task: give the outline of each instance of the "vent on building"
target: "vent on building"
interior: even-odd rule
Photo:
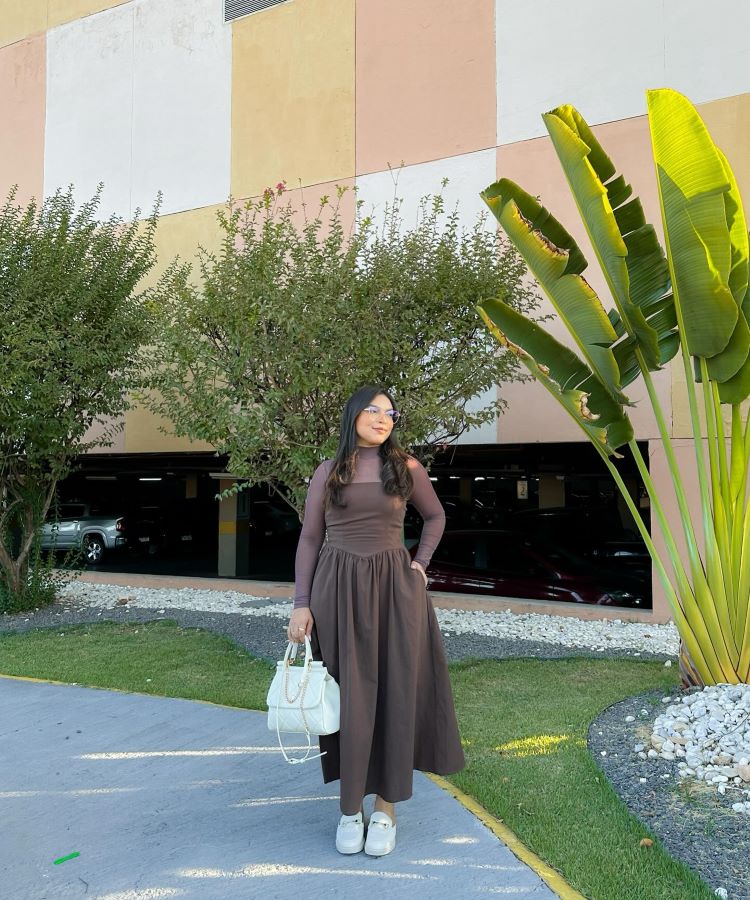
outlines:
[[[229,22],[239,18],[289,1],[287,0],[225,0],[224,5],[224,16],[225,22]]]

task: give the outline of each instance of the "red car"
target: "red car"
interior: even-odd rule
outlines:
[[[441,591],[481,594],[514,598],[567,601],[579,603],[647,608],[648,584],[630,573],[594,563],[559,547],[499,530],[459,530],[445,532],[431,559],[428,574],[428,589]],[[408,550],[414,558],[418,544],[416,540]]]

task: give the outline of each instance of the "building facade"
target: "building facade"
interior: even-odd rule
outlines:
[[[743,196],[750,197],[750,76],[745,49],[750,7],[727,0],[633,0],[629,4],[584,0],[562,4],[546,0],[284,0],[0,0],[0,194],[17,182],[21,202],[73,183],[79,200],[86,198],[104,181],[102,215],[148,213],[159,190],[164,195],[157,241],[162,264],[218,242],[216,213],[229,197],[250,199],[282,180],[313,204],[337,185],[357,186],[359,199],[376,212],[394,197],[395,168],[405,221],[416,211],[418,200],[449,178],[444,194],[448,207],[456,200],[467,223],[485,208],[478,193],[498,177],[511,177],[543,202],[579,242],[591,265],[585,275],[606,301],[606,290],[540,115],[561,102],[577,106],[641,199],[648,219],[661,231],[645,104],[646,88],[668,86],[684,92],[698,106],[713,136],[732,164]],[[483,448],[578,443],[579,430],[538,385],[518,384],[501,388],[510,408],[496,423],[463,434],[460,444]],[[145,460],[160,457],[176,468],[182,458],[204,459],[203,474],[216,469],[209,446],[175,437],[148,411],[137,407],[128,413],[115,445],[100,452]],[[655,381],[687,479],[692,482],[690,425],[681,364],[658,372]],[[632,414],[638,439],[647,442],[651,470],[658,484],[669,485],[663,447],[644,389],[636,382],[628,392],[638,403]],[[230,569],[239,511],[228,507],[220,513],[219,534]],[[542,476],[539,499],[551,506],[564,500],[558,472]],[[652,621],[669,619],[669,608],[656,584]],[[345,216],[355,216],[352,191],[344,197]],[[185,477],[187,497],[198,490],[192,475]],[[561,324],[550,329],[565,340]]]

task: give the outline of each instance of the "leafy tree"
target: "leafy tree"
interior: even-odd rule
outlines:
[[[502,399],[474,412],[466,409],[467,401],[498,383],[523,378],[512,354],[498,350],[474,309],[480,299],[501,294],[513,308],[528,314],[538,303],[537,295],[524,283],[525,266],[513,248],[481,215],[471,229],[461,230],[458,211],[446,212],[441,194],[423,198],[416,227],[404,230],[397,200],[389,204],[379,229],[358,200],[355,226],[345,229],[340,205],[346,189],[337,188],[336,198],[322,197],[315,215],[297,224],[282,183],[259,199],[219,211],[222,239],[219,252],[199,251],[199,284],[186,275],[158,298],[156,345],[146,361],[151,391],[140,396],[145,406],[169,420],[176,434],[206,441],[229,456],[228,471],[247,480],[223,492],[222,497],[253,483],[266,483],[301,515],[310,472],[336,449],[341,410],[348,395],[364,381],[392,385],[404,415],[400,427],[404,445],[429,440],[434,445],[446,443],[469,428],[494,419],[504,406]]]
[[[38,536],[60,480],[73,470],[76,457],[95,447],[112,445],[111,436],[123,426],[113,421],[129,407],[127,392],[139,384],[138,351],[148,335],[147,292],[136,292],[136,285],[155,263],[154,242],[158,203],[148,221],[125,223],[115,215],[103,223],[95,218],[102,188],[100,184],[92,199],[75,208],[72,187],[58,191],[40,204],[33,198],[25,208],[16,204],[14,188],[0,211],[0,609],[21,609],[53,599],[49,584],[40,583],[30,562],[39,560]],[[102,435],[84,442],[87,430],[96,422],[103,425]]]

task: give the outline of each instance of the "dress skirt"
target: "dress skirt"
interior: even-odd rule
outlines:
[[[441,631],[420,570],[411,568],[411,558],[403,543],[368,553],[325,542],[318,557],[310,595],[310,609],[314,622],[311,632],[312,658],[322,661],[340,686],[340,731],[319,737],[323,782],[341,779],[340,806],[345,814],[357,813],[366,794],[378,794],[388,803],[411,798],[413,769],[445,775],[458,772],[465,766]],[[357,485],[364,490],[375,485]]]

